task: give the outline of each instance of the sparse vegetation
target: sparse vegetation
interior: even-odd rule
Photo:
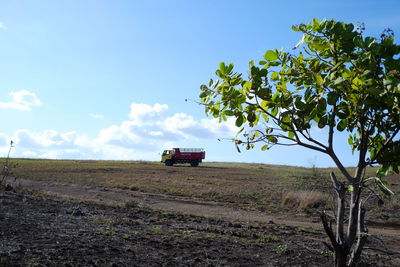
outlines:
[[[160,234],[162,233],[162,229],[161,227],[157,225],[153,225],[152,228],[152,233],[155,234]]]
[[[282,245],[278,245],[275,249],[275,252],[279,254],[285,254],[287,252],[288,246],[287,244],[280,244]]]
[[[132,201],[128,201],[124,203],[124,206],[127,208],[134,208],[138,206],[138,204],[136,202]]]
[[[282,213],[283,196],[289,192],[303,191],[308,192],[320,192],[328,197],[329,189],[326,177],[336,168],[320,168],[316,170],[318,175],[314,176],[315,169],[310,168],[261,164],[207,162],[197,168],[192,168],[185,166],[175,166],[169,169],[157,162],[153,162],[119,161],[100,161],[21,159],[13,159],[13,163],[17,163],[18,167],[13,170],[16,176],[29,179],[87,186],[92,186],[121,189],[152,193],[160,193],[186,197],[193,197],[206,200],[213,200],[226,202],[239,207],[256,209],[268,213]],[[383,205],[378,206],[379,202],[371,202],[374,208],[370,215],[370,220],[385,221],[385,214],[392,212],[398,204],[400,194],[396,194],[391,200],[385,201]],[[400,184],[397,180],[398,175],[387,178],[394,193],[400,192]],[[370,175],[376,172],[377,168],[367,168],[366,173]],[[127,201],[129,202],[119,204],[134,207],[137,203]],[[327,206],[331,205],[332,198],[328,198]],[[37,195],[45,196],[44,192],[38,191]],[[353,172],[355,168],[348,168],[348,172]]]
[[[258,238],[259,242],[263,243],[276,242],[280,240],[280,238],[276,236],[270,235],[260,234],[258,235],[259,239]]]
[[[11,139],[8,152],[6,158],[4,158],[3,166],[0,174],[1,178],[0,185],[0,189],[4,188],[6,190],[11,190],[13,189],[11,185],[9,183],[8,184],[6,179],[13,174],[12,169],[16,167],[18,165],[16,164],[11,164],[10,159],[10,155],[11,151],[14,146],[14,143]],[[15,177],[14,180],[16,179]]]
[[[282,198],[282,203],[286,206],[293,208],[298,208],[296,209],[305,211],[304,210],[312,208],[318,208],[325,205],[327,202],[328,196],[324,193],[317,191],[291,191],[289,192],[284,194]]]

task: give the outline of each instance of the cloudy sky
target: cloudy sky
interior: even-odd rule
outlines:
[[[77,0],[59,1],[0,1],[0,112],[1,116],[0,139],[0,157],[6,154],[11,139],[16,145],[11,156],[33,158],[159,160],[161,150],[176,147],[201,147],[206,149],[208,161],[236,161],[309,166],[333,166],[329,159],[303,149],[274,148],[267,152],[262,152],[258,149],[237,153],[233,143],[216,139],[234,137],[237,130],[231,121],[221,124],[204,114],[203,108],[195,103],[198,98],[199,86],[212,78],[220,61],[234,62],[238,71],[245,72],[248,61],[261,59],[266,50],[276,48],[290,49],[302,37],[290,29],[290,25],[308,22],[314,17],[340,20],[353,23],[365,22],[367,34],[376,36],[387,27],[392,28],[397,36],[400,32],[400,1],[323,1],[257,1],[213,0],[195,1],[182,0],[134,1]],[[337,150],[347,166],[355,163],[346,145],[346,135],[337,140]],[[324,132],[315,131],[316,136],[324,136]]]

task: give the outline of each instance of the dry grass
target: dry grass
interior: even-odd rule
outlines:
[[[89,186],[97,186],[126,189],[152,193],[162,193],[172,195],[195,197],[210,200],[225,201],[237,205],[251,206],[266,211],[275,212],[281,208],[282,194],[289,191],[307,190],[324,191],[324,181],[329,181],[329,172],[334,170],[339,173],[336,169],[329,168],[316,170],[311,168],[262,164],[211,162],[205,162],[196,168],[185,165],[180,165],[168,167],[158,162],[128,161],[67,160],[15,159],[11,160],[19,165],[14,172],[17,177],[38,180]],[[314,175],[317,170],[318,175]]]
[[[282,200],[283,205],[293,208],[297,208],[299,210],[305,210],[311,208],[317,208],[326,204],[328,196],[324,193],[317,191],[313,190],[311,191],[291,191],[283,195]]]
[[[195,197],[206,199],[226,201],[234,203],[249,204],[255,203],[262,205],[269,204],[273,198],[279,204],[281,192],[291,184],[294,179],[295,169],[283,172],[277,170],[282,168],[259,164],[219,163],[205,163],[196,168],[192,168],[188,165],[180,165],[169,167],[157,162],[112,161],[43,160],[14,159],[20,163],[20,167],[16,169],[16,176],[23,178],[80,185],[112,187],[154,193],[162,193],[172,195]]]

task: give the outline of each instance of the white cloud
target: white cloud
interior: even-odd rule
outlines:
[[[215,139],[219,137],[233,137],[238,129],[234,125],[234,119],[220,124],[217,119],[205,119],[197,120],[192,116],[184,113],[168,114],[168,106],[164,104],[149,105],[132,103],[129,115],[129,119],[100,130],[95,138],[90,138],[75,131],[61,133],[52,129],[39,132],[34,132],[24,129],[15,131],[11,139],[15,141],[16,146],[14,155],[26,157],[55,158],[120,159],[124,160],[135,159],[156,159],[160,151],[168,147],[179,146],[183,143],[194,143],[200,140],[209,139]],[[5,147],[5,135],[0,135],[0,147]]]
[[[7,28],[2,21],[1,23],[0,21],[0,30],[4,30],[7,29]]]
[[[142,126],[145,125],[150,125],[154,123],[156,121],[162,121],[166,116],[167,111],[168,109],[168,105],[164,104],[159,104],[157,103],[153,106],[148,105],[146,104],[142,104],[132,103],[131,106],[131,110],[129,116],[129,117],[132,121],[134,125]]]
[[[95,119],[103,119],[104,117],[104,115],[100,114],[90,114],[89,116]]]
[[[154,136],[163,136],[164,135],[162,131],[151,131],[150,130],[149,135]]]
[[[9,102],[0,102],[0,108],[7,109],[15,109],[25,111],[30,111],[32,107],[39,106],[41,105],[41,101],[38,98],[35,93],[30,92],[26,90],[21,90],[17,92],[11,92],[10,95],[13,101]]]

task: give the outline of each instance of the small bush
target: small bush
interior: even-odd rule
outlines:
[[[275,249],[275,252],[279,254],[286,254],[288,247],[288,245],[286,244],[280,244],[282,245],[278,245]]]
[[[283,205],[293,208],[297,208],[299,210],[305,210],[311,208],[317,208],[326,204],[327,200],[327,195],[321,192],[312,190],[313,191],[291,191],[283,195],[282,200]]]
[[[392,197],[386,205],[386,207],[385,208],[389,210],[396,210],[400,208],[400,200],[398,196],[392,196]]]
[[[10,163],[10,155],[11,151],[14,146],[14,143],[11,139],[9,150],[7,156],[4,161],[2,170],[0,172],[1,179],[0,182],[0,189],[3,189],[7,191],[13,191],[13,187],[9,184],[8,184],[6,179],[13,174],[11,169],[16,167],[16,164],[12,165]],[[14,182],[15,180],[17,178],[14,178]]]
[[[132,200],[130,200],[124,203],[125,208],[136,208],[138,207],[138,203]]]

